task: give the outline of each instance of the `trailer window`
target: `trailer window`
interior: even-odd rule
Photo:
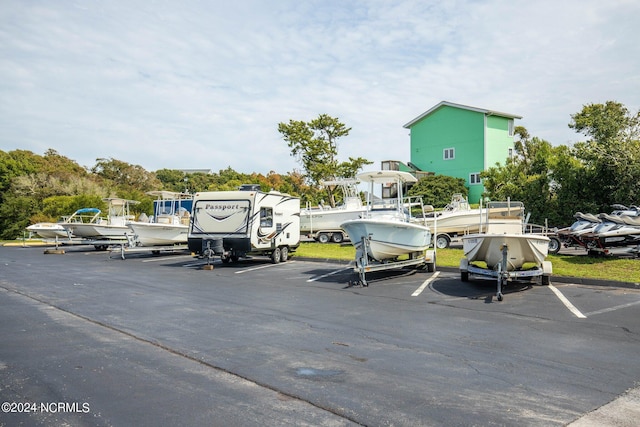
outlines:
[[[272,227],[273,225],[273,209],[271,208],[262,207],[260,211],[260,226],[263,227]]]

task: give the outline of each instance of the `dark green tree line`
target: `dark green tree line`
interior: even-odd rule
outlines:
[[[505,165],[497,165],[482,173],[487,197],[501,201],[507,197],[524,202],[528,211],[532,213],[531,221],[541,223],[546,219],[552,225],[562,226],[572,223],[574,213],[579,211],[593,213],[610,212],[613,204],[640,205],[640,142],[639,137],[640,113],[632,114],[620,103],[610,101],[604,104],[586,104],[581,111],[571,116],[569,127],[586,136],[588,140],[577,143],[572,147],[564,146],[552,146],[549,142],[530,136],[526,129],[520,127],[516,128],[515,156],[507,161]]]

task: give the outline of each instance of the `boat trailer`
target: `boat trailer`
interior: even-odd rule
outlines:
[[[469,263],[468,259],[465,257],[461,259],[460,264],[461,281],[468,282],[470,274],[486,277],[497,278],[497,289],[496,296],[499,302],[503,300],[502,288],[507,285],[507,281],[529,281],[534,277],[541,277],[541,284],[545,286],[549,285],[552,272],[552,265],[550,261],[543,261],[541,266],[537,266],[533,268],[524,270],[515,270],[507,271],[508,247],[506,244],[502,246],[502,261],[493,269],[478,267]]]
[[[368,256],[369,238],[363,237],[361,243],[356,248],[356,256],[355,265],[353,271],[358,274],[358,281],[350,285],[360,285],[364,287],[368,286],[366,279],[366,272],[382,271],[412,266],[421,266],[429,272],[435,272],[436,256],[434,250],[430,250],[414,252],[408,254],[409,258],[405,260],[379,261],[374,260]]]

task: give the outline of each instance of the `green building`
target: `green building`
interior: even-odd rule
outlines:
[[[514,120],[523,118],[513,114],[473,107],[443,101],[409,122],[403,126],[410,130],[410,165],[422,171],[465,179],[469,192],[469,203],[478,203],[484,190],[479,173],[497,163],[502,164],[513,154],[514,144]]]

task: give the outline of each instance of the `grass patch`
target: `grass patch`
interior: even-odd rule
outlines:
[[[350,244],[346,244],[328,243],[324,244],[313,242],[302,242],[296,251],[294,256],[303,257],[325,259],[331,259],[349,261],[355,259],[355,248]]]
[[[608,257],[589,257],[583,254],[577,255],[558,255],[548,255],[547,260],[553,264],[553,276],[575,277],[619,281],[636,283],[640,281],[640,259],[635,259]],[[314,242],[303,242],[296,252],[296,256],[303,257],[352,261],[355,257],[355,250],[352,245],[336,244],[322,244]],[[437,250],[436,266],[458,268],[463,254],[462,249],[450,248]]]

